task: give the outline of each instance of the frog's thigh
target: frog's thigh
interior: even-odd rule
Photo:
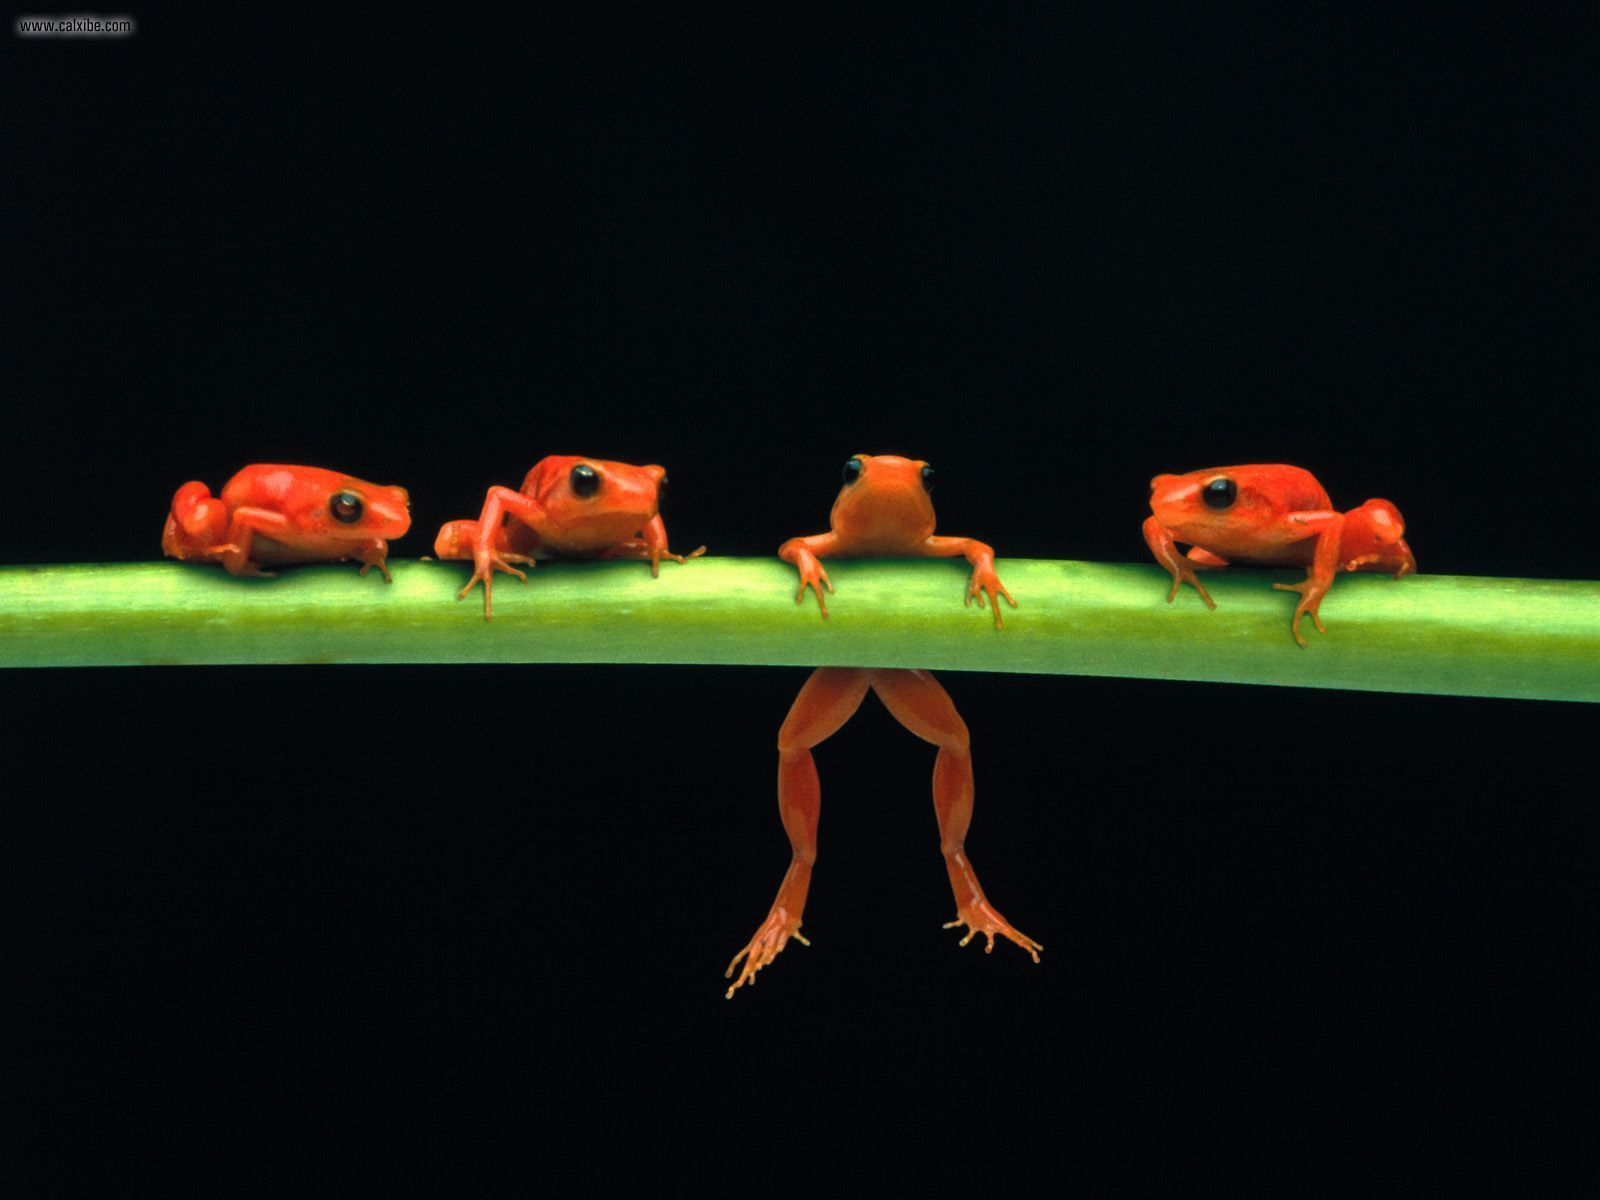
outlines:
[[[864,698],[871,679],[871,673],[861,668],[818,668],[809,678],[798,694],[779,732],[778,743],[780,753],[787,755],[807,750],[832,736],[855,712]]]
[[[928,671],[919,670],[881,669],[872,673],[872,684],[880,699],[897,721],[916,736],[937,746],[966,751],[968,744],[968,729],[946,691]]]
[[[229,541],[237,543],[246,532],[257,533],[281,541],[293,536],[293,526],[284,515],[272,510],[250,506],[242,506],[233,510],[230,518]]]

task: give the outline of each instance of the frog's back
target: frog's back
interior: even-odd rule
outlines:
[[[1325,489],[1310,471],[1287,464],[1258,464],[1228,468],[1221,468],[1207,474],[1229,475],[1236,480],[1241,490],[1248,490],[1258,496],[1270,499],[1273,508],[1282,513],[1295,512],[1322,511],[1331,509],[1331,501]]]

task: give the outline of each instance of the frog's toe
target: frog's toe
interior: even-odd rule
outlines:
[[[964,947],[980,934],[986,938],[985,953],[992,953],[997,935],[1007,939],[1029,954],[1035,963],[1040,962],[1040,953],[1043,949],[1042,944],[1022,933],[1013,926],[985,900],[959,910],[955,920],[947,923],[943,927],[948,929],[966,926],[968,931],[958,944]]]
[[[810,941],[799,932],[800,920],[790,919],[782,909],[774,909],[768,916],[749,943],[734,956],[723,977],[733,979],[735,968],[740,968],[738,976],[724,995],[730,1000],[736,991],[747,983],[754,987],[758,971],[774,961],[790,939],[809,947]]]

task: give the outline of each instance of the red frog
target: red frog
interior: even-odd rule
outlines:
[[[1216,606],[1195,573],[1196,569],[1218,569],[1233,564],[1306,566],[1307,579],[1297,584],[1274,583],[1273,587],[1301,594],[1290,627],[1297,644],[1307,645],[1299,629],[1301,617],[1308,612],[1319,632],[1326,632],[1317,612],[1338,570],[1384,572],[1399,578],[1415,571],[1415,559],[1403,536],[1405,524],[1397,508],[1387,500],[1372,499],[1344,514],[1335,510],[1325,490],[1311,473],[1298,467],[1280,464],[1257,464],[1196,471],[1181,475],[1159,475],[1151,480],[1151,515],[1142,526],[1145,538],[1155,557],[1172,574],[1171,603],[1185,581],[1193,586],[1210,609]],[[1178,554],[1176,542],[1191,546],[1186,556]]]
[[[996,629],[1003,627],[998,595],[1015,608],[1016,603],[1000,582],[994,568],[994,552],[991,546],[971,538],[934,536],[935,517],[930,495],[935,472],[926,462],[894,456],[855,455],[844,466],[844,484],[830,513],[830,532],[787,540],[779,549],[779,557],[797,567],[801,582],[795,598],[799,603],[809,586],[815,594],[824,619],[828,615],[821,589],[834,590],[818,559],[825,557],[865,557],[870,556],[965,557],[972,567],[965,603],[975,598],[983,608],[986,597],[993,609]]]
[[[924,670],[825,667],[815,671],[801,689],[778,735],[780,816],[792,848],[791,863],[765,921],[728,967],[727,978],[740,971],[727,993],[728,998],[780,953],[791,937],[809,945],[799,931],[817,851],[816,835],[820,811],[820,783],[811,750],[848,722],[871,689],[891,714],[912,733],[938,747],[933,773],[933,796],[943,855],[956,904],[956,918],[944,928],[968,927],[961,946],[982,933],[991,952],[997,934],[1017,944],[1037,962],[1041,945],[1012,927],[988,901],[963,848],[973,811],[974,779],[967,727],[943,687]],[[933,474],[927,463],[894,456],[855,456],[846,463],[843,487],[831,513],[831,533],[786,541],[779,554],[799,568],[801,584],[797,602],[809,586],[823,602],[818,583],[829,586],[819,556],[966,556],[974,568],[967,596],[989,597],[999,626],[998,594],[1014,604],[994,572],[992,548],[970,539],[933,537],[934,513],[927,490]]]
[[[536,560],[563,557],[599,559],[620,558],[649,560],[652,576],[659,576],[659,562],[665,558],[681,564],[706,552],[703,546],[687,555],[671,554],[658,505],[667,482],[665,468],[656,465],[640,466],[576,456],[546,456],[527,473],[519,492],[499,485],[489,488],[479,519],[451,521],[440,528],[434,552],[442,560],[473,560],[475,572],[457,596],[464,599],[478,582],[484,583],[484,619],[492,618],[492,574],[498,569],[526,581],[526,575],[511,564],[533,565]]]
[[[245,467],[225,484],[219,497],[213,497],[206,485],[197,481],[185,484],[175,493],[162,538],[163,553],[177,559],[220,563],[232,575],[270,576],[261,565],[354,560],[360,562],[362,575],[375,566],[387,581],[387,540],[402,537],[410,526],[409,495],[403,487],[378,485],[331,470],[297,465],[258,464]]]

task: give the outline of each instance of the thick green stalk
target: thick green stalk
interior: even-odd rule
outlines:
[[[0,666],[306,663],[557,662],[884,666],[1182,679],[1386,691],[1600,701],[1600,583],[1418,575],[1401,581],[1372,576],[1341,576],[1323,607],[1326,636],[1305,625],[1309,648],[1291,641],[1288,621],[1296,598],[1268,586],[1299,572],[1228,571],[1206,579],[1219,607],[1209,612],[1190,588],[1167,605],[1168,576],[1154,566],[1006,559],[999,570],[1021,607],[1005,610],[1002,632],[985,609],[962,607],[967,568],[961,560],[830,561],[835,588],[825,622],[810,595],[796,606],[794,570],[772,558],[721,559],[664,565],[658,580],[640,562],[568,563],[539,566],[525,586],[506,575],[496,579],[494,622],[483,622],[481,592],[457,604],[465,565],[399,561],[392,586],[345,565],[292,568],[275,579],[234,579],[215,567],[171,563],[0,568]]]

